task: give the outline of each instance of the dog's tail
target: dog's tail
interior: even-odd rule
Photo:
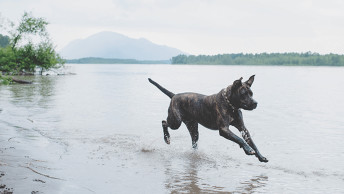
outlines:
[[[153,84],[154,85],[159,89],[165,94],[171,98],[175,95],[175,94],[169,91],[154,81],[152,79],[148,78],[149,82]]]

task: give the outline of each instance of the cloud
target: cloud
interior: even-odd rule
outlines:
[[[32,11],[37,16],[42,16],[48,19],[51,24],[49,28],[51,34],[59,46],[64,45],[76,38],[83,38],[99,31],[108,30],[126,34],[135,38],[144,37],[156,43],[176,47],[189,53],[200,54],[212,54],[228,52],[261,52],[306,51],[343,53],[344,46],[337,43],[343,41],[344,26],[341,25],[344,20],[344,2],[339,0],[330,0],[326,1],[316,0],[291,0],[287,1],[259,0],[255,1],[241,0],[138,0],[100,0],[96,1],[84,0],[33,0],[29,1],[17,0],[0,0],[0,12],[11,19],[20,17],[24,10]]]

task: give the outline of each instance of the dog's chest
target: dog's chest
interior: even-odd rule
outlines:
[[[224,125],[232,125],[235,121],[236,120],[235,117],[236,115],[234,114],[236,113],[231,110],[226,109],[222,109],[220,115],[221,113],[221,118],[223,119],[222,123],[223,121]]]

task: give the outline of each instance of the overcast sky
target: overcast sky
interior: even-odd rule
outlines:
[[[59,50],[74,39],[85,38],[95,33],[103,31],[112,31],[124,34],[132,38],[145,38],[157,44],[166,45],[177,48],[191,54],[220,54],[224,53],[299,52],[309,51],[323,53],[333,53],[344,54],[344,0],[338,0],[215,0],[82,0],[0,0],[0,13],[2,18],[6,18],[17,22],[25,11],[31,11],[35,17],[44,17],[50,22],[49,29],[50,35]]]

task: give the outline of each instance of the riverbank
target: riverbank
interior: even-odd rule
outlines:
[[[2,127],[2,130],[0,136],[0,194],[11,193],[54,193],[58,190],[64,179],[55,176],[57,170],[51,167],[51,162],[44,157],[46,152],[44,148],[36,143],[32,142],[37,140],[38,137],[24,138],[14,132]],[[41,153],[41,156],[40,156],[36,153]],[[19,128],[18,128],[18,130],[24,130]]]

